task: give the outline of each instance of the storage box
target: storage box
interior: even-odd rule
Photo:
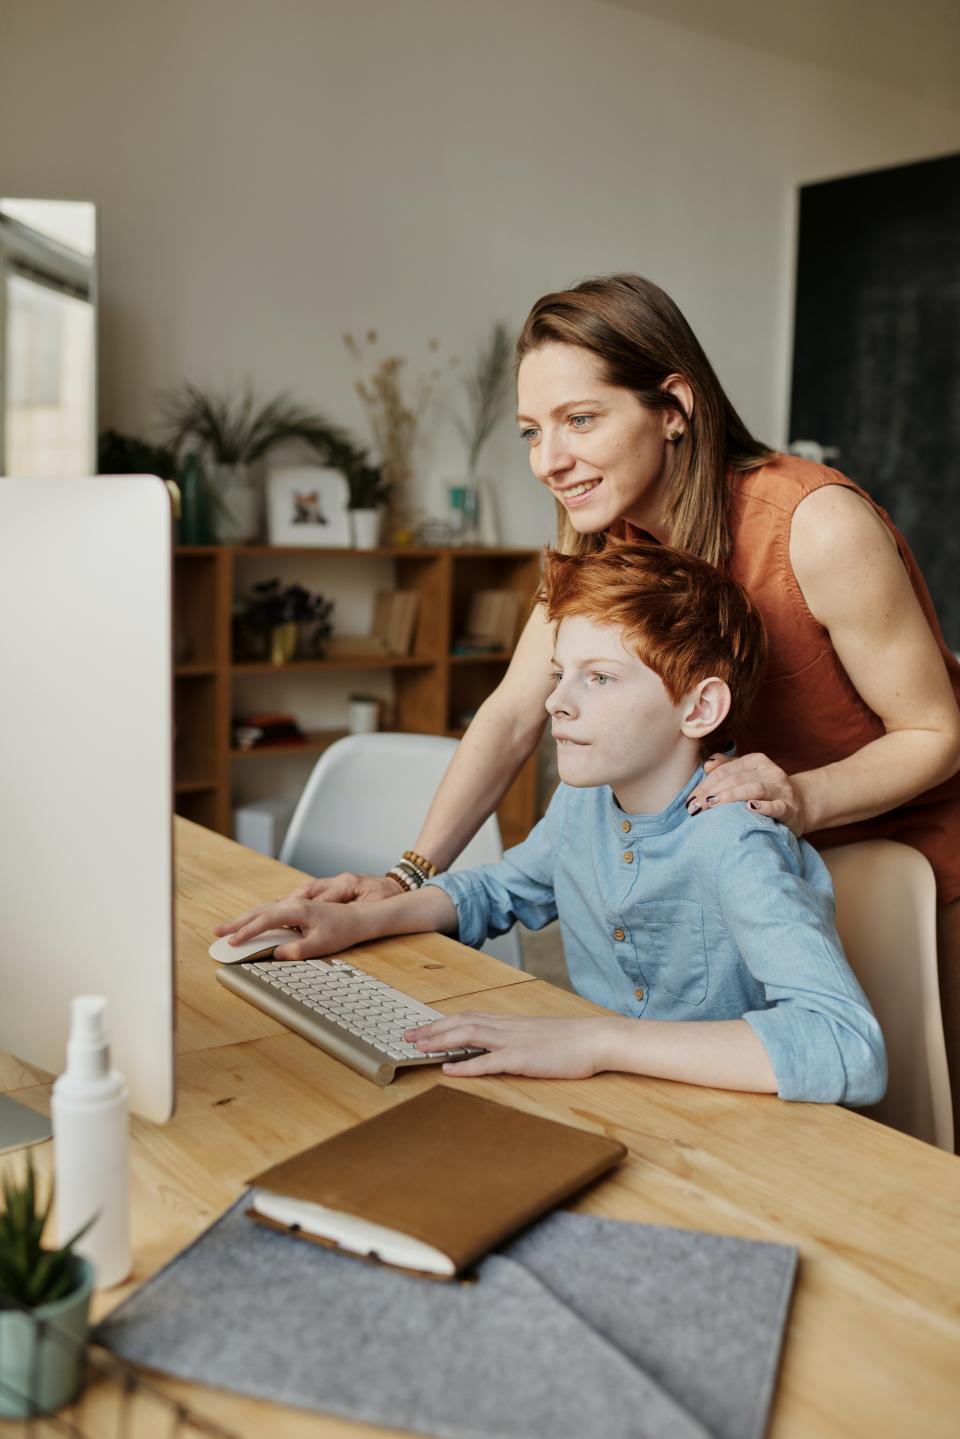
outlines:
[[[233,837],[238,843],[272,858],[277,857],[295,807],[295,802],[277,799],[252,802],[233,811]]]

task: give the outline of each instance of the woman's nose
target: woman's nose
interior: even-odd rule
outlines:
[[[531,466],[535,475],[541,482],[548,483],[552,477],[570,469],[575,462],[562,431],[557,432],[543,431],[539,442],[531,452]]]

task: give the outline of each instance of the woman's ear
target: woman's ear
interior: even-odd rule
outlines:
[[[700,740],[704,739],[726,719],[731,706],[731,692],[726,682],[714,676],[701,681],[683,702],[681,712],[681,732],[686,736]]]
[[[664,410],[663,414],[667,438],[675,443],[683,438],[694,411],[694,395],[691,387],[681,375],[670,375],[659,388],[676,402],[676,406]]]

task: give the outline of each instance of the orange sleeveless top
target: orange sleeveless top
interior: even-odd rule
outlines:
[[[762,751],[789,773],[818,768],[851,755],[885,732],[879,717],[863,702],[844,670],[826,630],[808,611],[789,560],[789,538],[795,507],[811,492],[832,484],[851,489],[868,502],[892,532],[920,604],[941,651],[960,704],[960,665],[945,643],[927,586],[911,551],[888,514],[854,483],[835,470],[783,455],[757,470],[733,475],[730,514],[733,545],[729,570],[747,591],[766,624],[769,647],[767,666],[755,701],[738,737],[739,752]],[[926,855],[935,871],[941,903],[960,897],[960,773],[900,807],[868,820],[806,835],[813,844],[824,847],[873,838],[889,838],[913,845]]]

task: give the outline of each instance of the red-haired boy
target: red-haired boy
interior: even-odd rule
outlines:
[[[584,557],[548,554],[543,587],[548,616],[555,624],[554,690],[546,703],[558,749],[560,784],[542,821],[497,864],[440,876],[412,892],[382,901],[343,905],[299,898],[261,907],[219,930],[243,941],[279,924],[298,927],[302,937],[278,949],[277,958],[297,959],[337,952],[365,939],[429,930],[451,933],[475,947],[519,921],[536,930],[559,917],[570,979],[577,992],[618,1014],[557,1020],[466,1012],[444,1017],[406,1036],[426,1052],[476,1046],[488,1052],[443,1067],[458,1077],[506,1072],[547,1077],[583,1077],[602,1070],[626,1071],[719,1087],[780,1093],[781,1098],[863,1104],[877,1101],[886,1086],[886,1060],[880,1029],[846,961],[835,929],[830,877],[815,851],[778,822],[737,803],[690,814],[685,801],[702,777],[701,756],[729,740],[752,698],[764,660],[763,626],[742,589],[703,561],[656,544],[621,544]]]

